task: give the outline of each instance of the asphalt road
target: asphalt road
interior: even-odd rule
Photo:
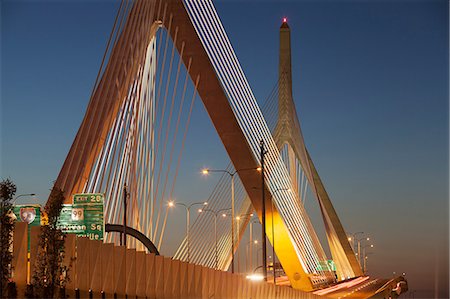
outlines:
[[[369,298],[375,295],[375,293],[389,281],[389,279],[372,278],[365,276],[349,281],[340,283],[334,286],[314,292],[316,294],[321,295],[328,298],[345,299],[343,298],[349,299],[353,298],[364,299]]]

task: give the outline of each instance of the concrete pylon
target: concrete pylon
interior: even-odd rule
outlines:
[[[292,90],[291,47],[290,29],[286,19],[284,19],[280,29],[279,78],[278,119],[273,135],[279,149],[281,150],[286,143],[288,146],[288,155],[290,160],[297,158],[300,162],[313,192],[318,200],[325,226],[328,241],[331,253],[336,266],[338,278],[340,280],[350,277],[361,276],[363,273],[351,247],[344,229],[314,165],[305,145],[293,99]],[[293,169],[289,169],[293,182],[297,182],[296,171]],[[291,168],[296,164],[290,161]]]

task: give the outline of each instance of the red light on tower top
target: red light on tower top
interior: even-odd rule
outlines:
[[[287,17],[283,17],[283,23],[287,23]]]

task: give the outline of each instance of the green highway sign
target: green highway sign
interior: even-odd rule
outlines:
[[[13,208],[13,212],[16,218],[17,223],[18,222],[24,222],[28,223],[29,226],[37,226],[41,225],[41,206],[39,205],[15,205]]]
[[[104,195],[100,193],[90,193],[88,194],[74,194],[73,197],[73,202],[74,204],[83,203],[99,203],[103,204],[104,202]]]
[[[61,230],[66,233],[72,233],[81,236],[88,237],[93,240],[103,240],[104,234],[104,194],[75,194],[73,198],[74,204],[64,204],[61,211],[57,226]]]
[[[328,260],[326,261],[320,261],[318,266],[317,269],[317,270],[322,271],[336,271],[336,266],[333,260]]]
[[[16,222],[24,222],[28,223],[27,236],[28,250],[30,250],[30,231],[32,226],[40,226],[42,218],[41,210],[41,206],[38,204],[30,205],[14,205],[12,210],[14,214]]]

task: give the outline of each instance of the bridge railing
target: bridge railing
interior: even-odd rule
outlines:
[[[65,246],[65,253],[64,264],[71,267],[68,275],[70,279],[66,286],[66,297],[71,298],[130,298],[251,298],[277,298],[282,299],[309,298],[307,299],[324,298],[313,294],[295,290],[285,286],[275,286],[269,283],[249,281],[242,275],[217,270],[139,251],[100,241],[89,240],[88,238],[78,238],[74,235],[67,235]],[[19,298],[24,297],[26,287],[33,272],[37,254],[39,227],[32,227],[30,231],[30,267],[27,271],[28,241],[27,234],[28,228],[26,223],[17,223],[14,234],[13,248],[14,256],[12,265],[14,269],[12,279],[16,282]]]

